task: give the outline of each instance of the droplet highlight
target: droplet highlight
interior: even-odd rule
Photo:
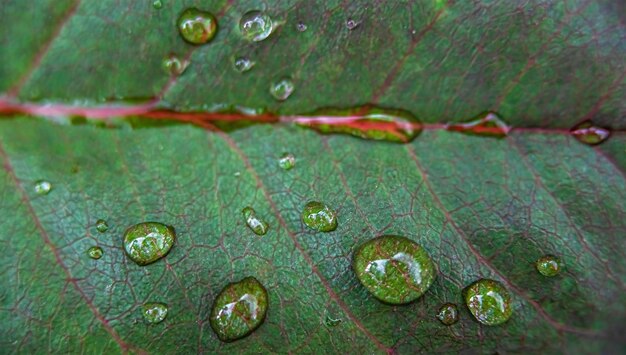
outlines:
[[[181,35],[186,42],[193,44],[198,45],[207,43],[212,40],[217,32],[217,21],[211,13],[194,8],[189,8],[182,12],[177,21],[177,26]]]
[[[250,41],[257,42],[261,41],[269,37],[273,30],[273,22],[269,15],[260,11],[249,11],[242,16],[240,20],[239,27],[241,33],[244,38]]]
[[[458,308],[455,304],[451,303],[447,303],[442,305],[439,309],[436,317],[442,324],[447,325],[452,325],[458,322],[459,318]]]
[[[284,170],[290,170],[294,167],[296,162],[295,157],[293,154],[289,153],[285,153],[279,158],[278,163],[279,167],[283,169]]]
[[[161,0],[154,0],[152,4],[153,8],[158,10],[162,8],[163,6],[163,4]]]
[[[486,279],[482,279],[473,283],[463,290],[464,299],[468,308],[472,314],[480,323],[491,326],[501,324],[505,322],[511,317],[512,313],[511,297],[508,291],[501,283],[494,280]]]
[[[256,211],[252,207],[248,206],[248,207],[243,208],[242,213],[246,222],[246,223],[250,230],[252,230],[255,234],[260,235],[265,235],[269,228],[268,224],[264,220],[257,216]]]
[[[147,323],[156,324],[162,322],[166,317],[168,313],[168,307],[166,304],[157,302],[150,302],[144,304],[141,309],[142,314],[144,319]]]
[[[98,232],[102,233],[106,232],[109,228],[108,223],[103,219],[98,219],[96,222],[96,228]]]
[[[270,87],[270,93],[275,99],[279,101],[283,101],[287,99],[295,90],[295,86],[291,78],[286,77],[272,83]]]
[[[358,27],[360,23],[352,19],[348,19],[345,24],[348,29],[348,30],[352,30]]]
[[[490,112],[481,115],[477,118],[465,123],[451,124],[446,125],[446,129],[449,131],[459,132],[467,134],[500,138],[507,136],[511,129],[496,113]]]
[[[301,216],[304,223],[310,228],[322,232],[330,232],[335,230],[338,225],[337,216],[336,212],[327,205],[321,202],[315,201],[310,201],[305,206]]]
[[[552,277],[557,276],[560,272],[562,268],[562,264],[561,259],[553,255],[545,255],[538,259],[535,264],[537,271],[542,275],[548,277]]]
[[[163,257],[169,252],[175,241],[175,233],[173,228],[157,222],[143,222],[130,227],[124,232],[124,248],[128,256],[136,263],[141,266],[147,265],[156,261]]]
[[[165,72],[171,75],[177,76],[183,74],[189,66],[190,62],[189,60],[183,59],[172,53],[167,57],[163,61],[163,68]]]
[[[586,121],[574,127],[571,131],[571,133],[579,142],[590,145],[596,145],[601,143],[605,141],[609,138],[611,133],[608,129],[596,126],[590,121]]]
[[[246,57],[236,57],[233,62],[233,66],[236,72],[243,73],[248,71],[251,70],[256,63],[248,58]]]
[[[34,186],[34,190],[37,195],[47,195],[52,189],[52,184],[49,182],[45,180],[38,180],[40,181],[36,181]]]
[[[87,255],[91,258],[95,260],[97,260],[101,258],[103,254],[103,249],[97,246],[91,246],[87,251]]]

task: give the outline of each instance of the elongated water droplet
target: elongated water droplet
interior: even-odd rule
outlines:
[[[295,157],[293,154],[289,153],[285,153],[279,158],[278,163],[281,168],[285,170],[289,170],[293,168],[295,165]]]
[[[101,258],[103,254],[103,249],[97,246],[91,246],[87,251],[88,256],[91,258],[96,260]]]
[[[562,268],[562,264],[561,259],[553,255],[546,255],[536,260],[536,268],[541,275],[548,277],[553,277],[559,274]]]
[[[372,239],[361,245],[355,253],[353,261],[353,269],[362,285],[376,298],[386,303],[393,304],[404,304],[414,301],[426,292],[437,276],[437,270],[429,255],[420,245],[405,237],[388,235]]]
[[[465,123],[453,124],[449,124],[445,127],[448,131],[452,131],[475,135],[495,137],[501,138],[506,136],[511,129],[498,115],[492,112],[481,115],[477,118]]]
[[[159,10],[157,9],[161,9],[163,5],[161,0],[154,0],[152,4],[153,8]]]
[[[141,309],[144,318],[147,323],[155,324],[159,323],[165,319],[168,313],[168,307],[166,304],[157,302],[150,302],[144,304]]]
[[[246,57],[236,57],[233,62],[233,66],[236,71],[240,73],[243,73],[248,71],[252,69],[252,68],[256,63],[248,58]]]
[[[275,99],[279,101],[283,101],[287,99],[293,92],[295,88],[295,86],[291,78],[286,77],[272,83],[270,87],[270,93]]]
[[[437,319],[439,319],[442,324],[446,325],[450,325],[454,324],[459,321],[458,309],[456,305],[452,303],[446,303],[441,306],[437,314]]]
[[[178,56],[172,53],[168,57],[163,60],[163,67],[166,72],[171,75],[181,75],[188,67],[191,61],[179,58]]]
[[[196,8],[189,8],[182,12],[178,19],[177,24],[180,33],[184,40],[192,44],[196,44],[197,45],[206,43],[212,40],[217,32],[217,21],[211,13],[200,10]]]
[[[303,32],[307,30],[308,27],[307,26],[304,22],[301,21],[297,23],[296,27],[299,32]]]
[[[596,126],[590,121],[586,121],[576,126],[571,130],[571,134],[579,141],[582,143],[590,145],[596,145],[601,143],[608,139],[611,133],[608,129]]]
[[[229,342],[242,338],[248,335],[260,326],[264,320],[268,306],[268,297],[267,292],[263,285],[253,277],[248,277],[238,282],[232,283],[225,286],[215,300],[211,311],[210,322],[211,326],[217,335],[222,341]]]
[[[338,318],[333,318],[328,315],[325,316],[324,324],[328,327],[334,327],[342,323],[342,319]]]
[[[250,41],[256,42],[261,41],[269,37],[273,30],[273,23],[270,16],[260,11],[249,11],[241,17],[239,25],[240,31],[244,38]]]
[[[145,222],[129,227],[124,234],[124,247],[127,254],[134,262],[141,266],[149,264],[163,257],[169,252],[175,241],[175,233],[173,228],[157,222]]]
[[[257,216],[256,211],[252,207],[248,206],[243,209],[242,212],[248,226],[255,234],[260,235],[265,235],[269,228],[268,224],[262,219]]]
[[[109,227],[107,222],[103,219],[98,219],[96,222],[96,230],[97,228],[98,232],[103,233],[107,231]]]
[[[350,109],[339,109],[329,108],[316,111],[307,116],[297,117],[295,121],[300,126],[311,128],[323,134],[331,134],[336,133],[343,134],[347,134],[365,139],[380,140],[402,143],[408,142],[415,138],[422,130],[422,125],[417,118],[407,111],[402,110],[381,108],[373,106],[363,106]]]
[[[51,191],[52,187],[51,183],[45,180],[40,180],[35,182],[34,189],[36,194],[41,195],[46,195]]]
[[[350,30],[352,30],[359,26],[360,22],[358,22],[352,19],[348,19],[346,22],[346,27]]]
[[[337,227],[338,223],[337,218],[337,213],[325,204],[317,201],[311,201],[306,204],[302,213],[302,220],[309,228],[317,230],[317,231],[326,232],[334,231]]]
[[[473,283],[463,290],[464,299],[468,308],[474,317],[481,323],[487,325],[498,325],[507,321],[512,314],[511,298],[509,293],[503,285],[495,280],[486,279],[482,279]]]

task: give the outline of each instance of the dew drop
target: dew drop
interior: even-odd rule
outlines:
[[[295,165],[295,157],[293,154],[289,153],[285,153],[279,158],[278,163],[279,167],[283,169],[284,170],[288,170],[292,169]]]
[[[439,309],[437,315],[437,319],[439,319],[442,324],[447,325],[451,325],[456,323],[459,319],[458,309],[456,305],[452,303],[444,303]]]
[[[154,0],[152,4],[153,8],[158,10],[162,8],[163,4],[161,0]]]
[[[248,226],[255,234],[260,235],[265,235],[269,228],[268,224],[262,219],[257,216],[255,211],[252,207],[248,206],[243,209],[242,212]]]
[[[559,274],[562,268],[562,264],[561,259],[553,255],[546,255],[539,258],[536,262],[536,268],[541,275],[548,277],[553,277]]]
[[[465,123],[453,124],[449,124],[445,127],[448,131],[452,131],[482,136],[499,137],[497,138],[505,137],[511,129],[498,115],[492,112],[480,115],[479,117]]]
[[[342,323],[342,319],[338,318],[333,318],[328,315],[325,316],[324,324],[328,327],[334,327]]]
[[[143,222],[130,227],[124,232],[124,248],[128,256],[136,263],[141,266],[154,262],[163,257],[169,252],[175,241],[175,233],[173,228],[157,222]]]
[[[145,321],[148,323],[155,324],[162,322],[166,317],[168,313],[168,307],[166,304],[157,302],[151,302],[143,304],[141,311]]]
[[[268,306],[268,297],[267,292],[263,285],[253,277],[248,277],[238,282],[232,283],[225,286],[215,300],[212,309],[210,319],[210,324],[214,331],[221,340],[225,342],[230,342],[245,337],[251,333],[261,325],[265,318]]]
[[[103,219],[98,219],[96,222],[96,230],[97,228],[98,232],[103,233],[107,231],[109,227],[107,222]]]
[[[428,289],[436,278],[437,272],[435,265],[429,255],[420,245],[405,237],[388,235],[375,238],[368,241],[361,245],[355,253],[353,261],[353,269],[362,285],[376,298],[386,303],[393,304],[405,304],[413,301],[423,295]]]
[[[482,279],[473,283],[463,290],[464,299],[468,308],[474,317],[481,323],[487,325],[498,325],[507,321],[512,314],[511,298],[509,293],[501,283],[494,280],[486,279]]]
[[[183,74],[190,64],[189,60],[179,58],[178,56],[172,53],[167,57],[163,61],[163,68],[168,74],[177,76]]]
[[[211,13],[200,10],[196,8],[189,8],[182,12],[177,21],[177,26],[181,35],[185,41],[197,45],[206,43],[212,40],[217,31],[217,21]]]
[[[240,32],[244,38],[250,41],[257,42],[266,39],[273,32],[273,23],[270,16],[260,11],[249,11],[242,16],[239,23]]]
[[[241,73],[247,72],[247,71],[251,70],[256,63],[248,58],[246,57],[238,57],[234,59],[233,64],[234,69],[238,72]]]
[[[270,89],[270,93],[275,99],[279,101],[283,101],[287,99],[293,92],[295,88],[295,86],[291,78],[285,77],[271,84]]]
[[[586,121],[576,126],[571,130],[571,134],[579,141],[582,143],[590,145],[596,145],[601,143],[608,139],[611,133],[608,129],[596,126],[590,121]]]
[[[36,194],[41,195],[46,195],[51,191],[52,187],[51,183],[45,180],[40,180],[35,182],[34,189]]]
[[[348,29],[351,30],[352,30],[359,26],[360,23],[355,21],[352,19],[348,19],[345,24]]]
[[[307,26],[304,22],[301,21],[297,23],[296,28],[299,32],[304,32],[306,31],[308,27]]]
[[[101,258],[103,254],[103,249],[97,246],[91,246],[87,251],[88,256],[91,258],[96,260]]]
[[[304,223],[310,228],[322,232],[327,232],[334,231],[337,227],[338,223],[337,218],[337,213],[325,204],[317,201],[310,201],[305,206],[301,216]]]

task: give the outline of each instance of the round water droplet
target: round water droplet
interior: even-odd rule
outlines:
[[[464,299],[468,308],[474,317],[481,323],[487,325],[498,325],[507,321],[510,317],[512,313],[511,298],[509,293],[503,285],[495,280],[486,279],[482,279],[473,283],[463,290]]]
[[[248,277],[238,282],[232,283],[225,286],[215,300],[213,306],[210,318],[210,322],[211,326],[217,335],[222,341],[229,342],[245,337],[260,326],[264,320],[268,306],[268,297],[267,292],[263,285],[253,277]]]
[[[36,194],[41,195],[45,195],[49,193],[51,191],[52,187],[51,183],[47,181],[43,180],[40,180],[36,182],[35,183],[34,189]]]
[[[91,258],[96,260],[101,258],[103,254],[103,249],[97,246],[91,246],[87,251],[88,256]]]
[[[312,201],[306,204],[301,215],[303,221],[309,228],[317,230],[317,231],[326,232],[334,231],[337,227],[338,224],[336,212],[322,202]]]
[[[452,303],[446,303],[441,306],[437,314],[437,319],[439,319],[443,325],[451,325],[456,323],[459,319],[458,309],[456,305]]]
[[[249,11],[241,17],[239,25],[240,31],[243,37],[247,40],[257,42],[265,39],[273,32],[273,24],[270,16],[260,11]]]
[[[154,0],[152,4],[153,8],[158,10],[162,8],[163,4],[161,0]]]
[[[260,235],[265,235],[269,228],[268,224],[263,220],[256,215],[256,211],[251,207],[248,206],[243,209],[242,212],[248,226],[255,234]]]
[[[562,264],[560,258],[553,255],[546,255],[536,260],[536,267],[539,273],[547,277],[553,277],[559,274],[562,268]]]
[[[124,234],[124,247],[127,254],[134,262],[141,266],[149,264],[165,256],[169,251],[173,245],[175,240],[175,233],[173,228],[157,222],[145,222],[129,227]]]
[[[109,227],[107,222],[103,219],[98,219],[96,222],[96,230],[97,228],[98,232],[103,233],[107,231]]]
[[[355,21],[352,19],[348,19],[346,22],[346,27],[350,30],[352,30],[359,26],[360,23]]]
[[[281,168],[285,170],[289,170],[293,168],[295,165],[295,156],[292,154],[288,153],[284,153],[279,159],[278,163]]]
[[[213,39],[217,31],[217,21],[211,13],[200,10],[196,8],[189,8],[180,15],[177,21],[177,26],[181,35],[185,41],[197,45],[206,43]]]
[[[188,67],[191,61],[184,59],[182,59],[172,53],[167,57],[163,61],[163,67],[166,72],[171,75],[181,75]]]
[[[372,239],[363,244],[355,253],[353,261],[353,269],[362,285],[379,300],[391,304],[405,304],[413,301],[425,293],[436,278],[437,270],[429,255],[420,245],[405,237],[388,235]]]
[[[296,26],[296,27],[299,32],[303,32],[307,30],[307,28],[308,28],[306,24],[302,22],[298,22]]]
[[[279,101],[283,101],[287,99],[293,92],[295,88],[295,86],[291,78],[285,77],[271,84],[270,89],[270,93],[275,99]]]
[[[168,311],[168,307],[166,304],[155,302],[150,302],[144,304],[141,309],[144,318],[146,322],[153,324],[159,323],[165,319],[167,315]]]
[[[236,71],[240,73],[243,73],[248,71],[252,69],[252,68],[256,63],[248,58],[246,57],[238,57],[234,59],[233,66]]]

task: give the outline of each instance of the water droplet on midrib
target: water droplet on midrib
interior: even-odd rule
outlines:
[[[596,145],[601,143],[607,140],[611,136],[611,131],[608,129],[596,126],[590,121],[585,121],[571,129],[571,133],[579,142],[590,145]]]
[[[448,131],[452,131],[475,135],[493,137],[501,138],[507,136],[511,129],[497,114],[489,111],[488,113],[480,115],[476,118],[464,123],[452,123],[445,126]]]

